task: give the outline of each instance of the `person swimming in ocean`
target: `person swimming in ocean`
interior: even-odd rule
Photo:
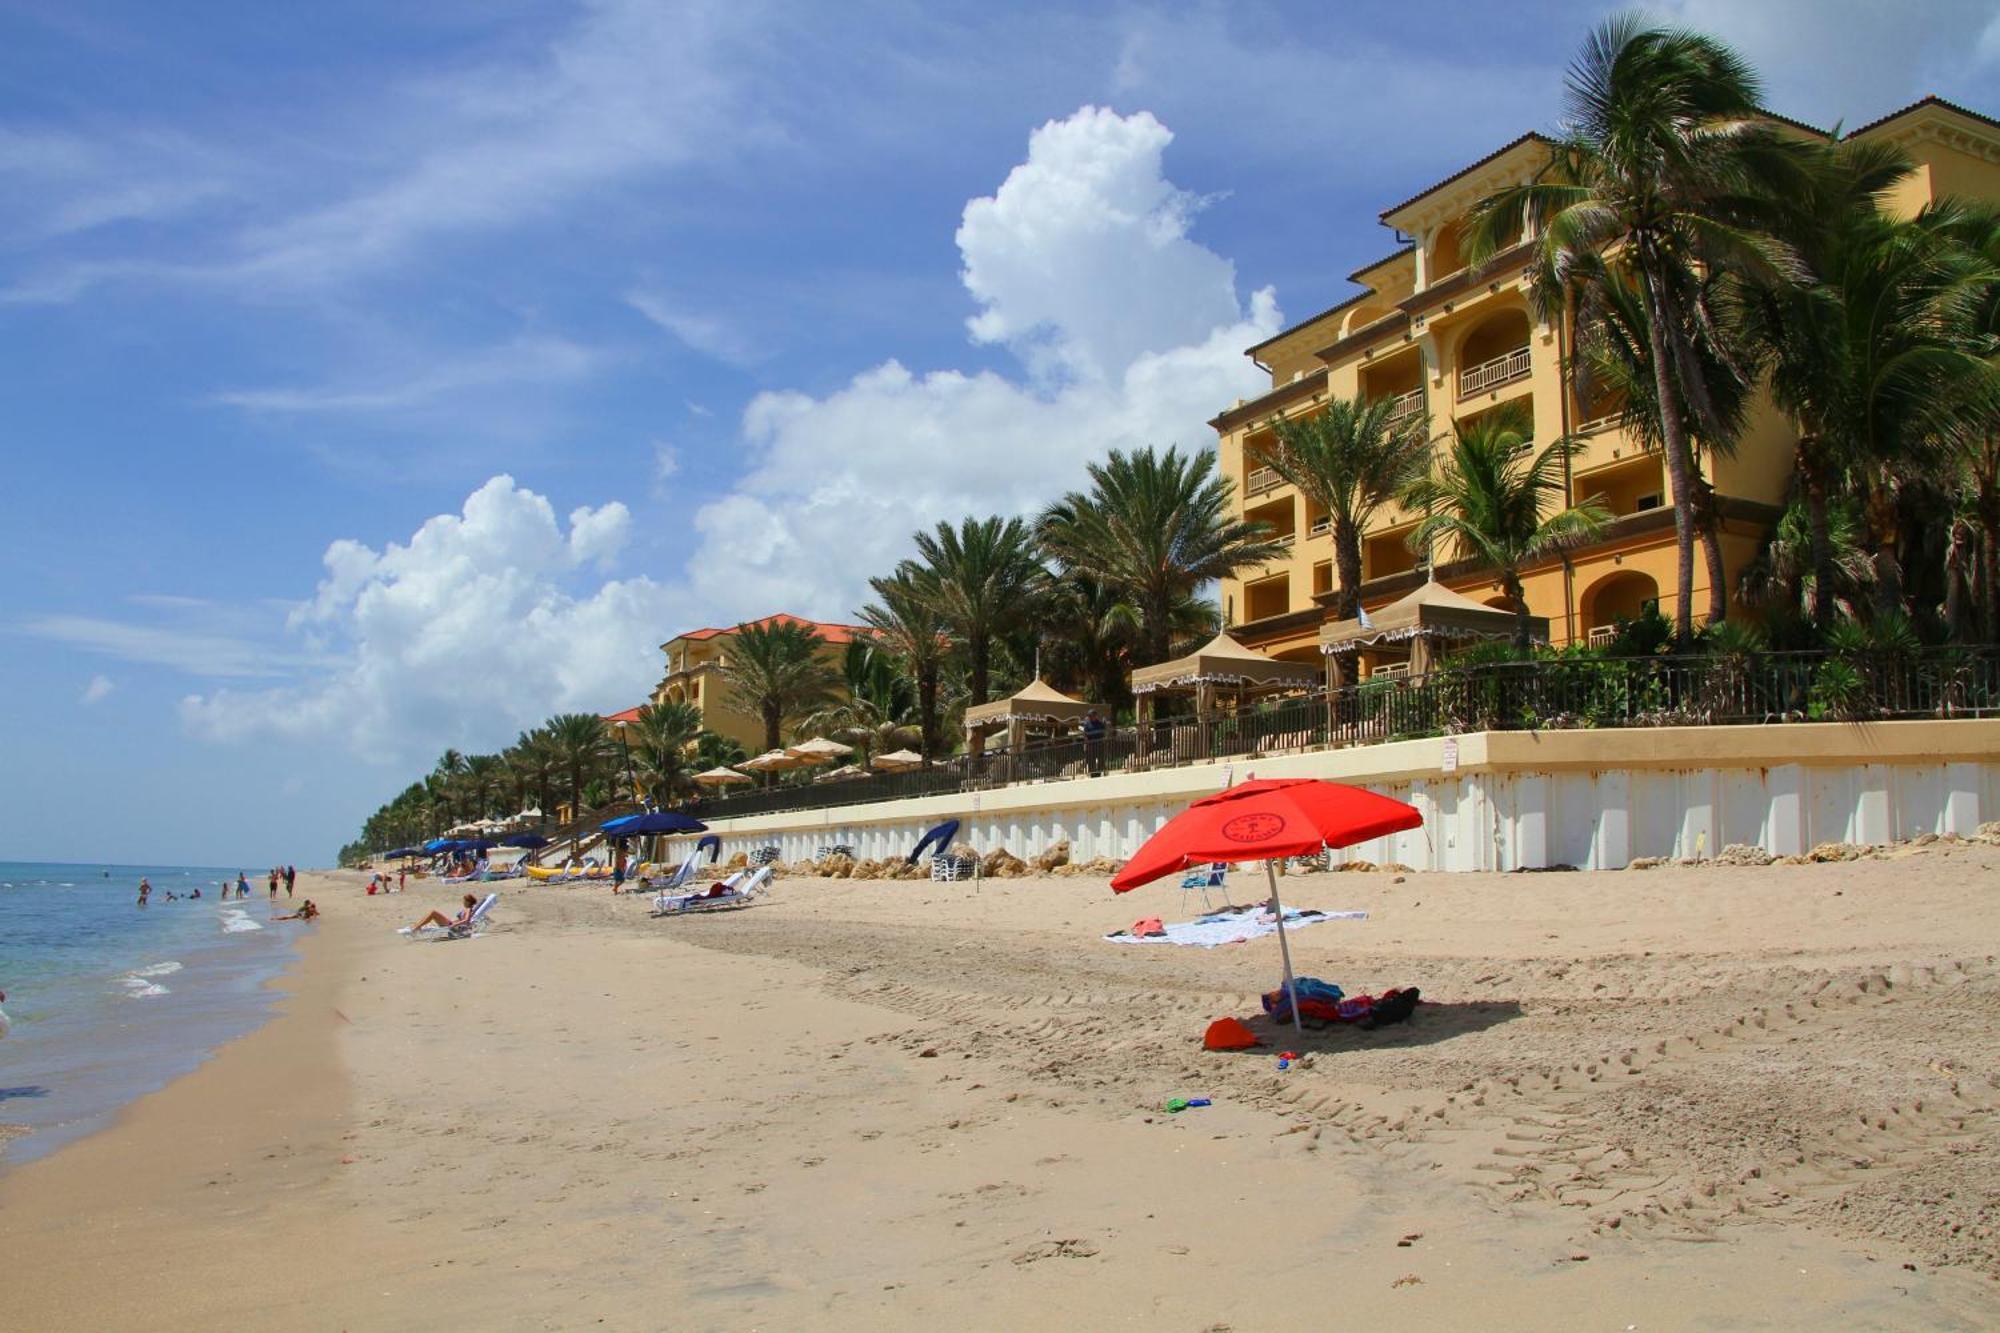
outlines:
[[[203,895],[200,887],[195,887],[190,894],[190,899],[201,899]]]

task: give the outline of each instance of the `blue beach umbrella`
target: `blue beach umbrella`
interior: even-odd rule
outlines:
[[[624,838],[646,835],[665,835],[706,832],[706,825],[692,817],[674,812],[647,812],[612,819],[601,825],[602,832],[611,838]]]
[[[504,840],[500,845],[533,850],[549,846],[549,839],[540,834],[529,832],[515,835]]]

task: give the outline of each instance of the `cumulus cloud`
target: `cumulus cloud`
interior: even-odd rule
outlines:
[[[90,707],[100,702],[110,695],[116,687],[114,682],[102,673],[93,676],[79,697],[79,703],[85,707]]]
[[[460,513],[431,517],[409,539],[377,550],[350,539],[330,544],[316,593],[293,612],[290,628],[328,645],[328,664],[272,690],[221,689],[182,700],[182,720],[197,734],[226,741],[262,734],[338,738],[363,753],[408,759],[449,743],[488,746],[555,711],[629,705],[657,679],[659,629],[685,611],[678,595],[646,578],[610,580],[593,587],[581,575],[587,566],[607,567],[628,537],[630,516],[621,502],[575,509],[564,525],[547,499],[502,475],[470,494]]]
[[[1195,202],[1165,177],[1163,155],[1173,136],[1153,117],[1086,108],[1034,131],[1027,158],[992,196],[968,203],[958,235],[966,286],[981,307],[969,325],[975,339],[1005,343],[1028,367],[1025,378],[944,369],[921,374],[891,359],[821,398],[789,391],[760,394],[744,412],[743,434],[754,462],[732,493],[703,507],[694,518],[701,543],[689,566],[691,581],[747,615],[778,607],[828,616],[846,616],[866,594],[865,579],[908,553],[913,528],[966,513],[1029,513],[1081,481],[1082,464],[1114,447],[1211,445],[1209,416],[1267,384],[1241,352],[1279,327],[1280,312],[1269,290],[1240,299],[1231,264],[1189,236]]]

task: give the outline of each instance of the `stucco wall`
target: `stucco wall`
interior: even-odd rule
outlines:
[[[2000,819],[2000,720],[1469,734],[1451,739],[1457,767],[1446,773],[1447,740],[1432,739],[1276,758],[1028,785],[981,793],[710,822],[728,854],[774,844],[788,861],[811,857],[822,844],[847,843],[862,857],[903,856],[928,826],[948,817],[965,821],[961,838],[983,852],[1002,847],[1025,859],[1066,838],[1075,858],[1124,857],[1190,800],[1247,777],[1313,776],[1366,786],[1414,803],[1426,814],[1424,828],[1357,846],[1349,857],[1437,870],[1509,870],[1558,864],[1618,869],[1637,856],[1709,856],[1731,842],[1758,845],[1774,855],[1796,854],[1824,841],[1882,844],[1924,832],[1971,834],[1983,820]]]

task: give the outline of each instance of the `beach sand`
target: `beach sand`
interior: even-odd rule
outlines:
[[[8,1327],[509,1328],[1007,1328],[1292,1329],[1303,1324],[1440,1328],[1991,1327],[2000,1322],[2000,963],[2000,847],[1942,844],[1838,864],[1521,875],[1326,873],[1286,878],[1287,904],[1371,914],[1293,933],[1297,969],[1361,992],[1414,983],[1428,1001],[1406,1027],[1293,1034],[1253,1022],[1275,1045],[1248,1055],[1205,1054],[1198,1039],[1210,1017],[1253,1014],[1279,972],[1274,938],[1204,950],[1107,944],[1099,937],[1144,915],[1189,916],[1170,884],[1114,899],[1100,878],[947,884],[781,879],[763,906],[710,917],[650,920],[647,900],[579,886],[509,891],[480,940],[408,943],[392,927],[457,897],[440,886],[370,900],[354,875],[301,877],[324,906],[272,1023],[128,1111],[113,1128],[0,1177]],[[1210,1096],[1213,1107],[1165,1115],[1171,1096]],[[1262,874],[1237,874],[1232,898],[1259,896]],[[1272,1052],[1295,1046],[1310,1062],[1280,1073]]]

